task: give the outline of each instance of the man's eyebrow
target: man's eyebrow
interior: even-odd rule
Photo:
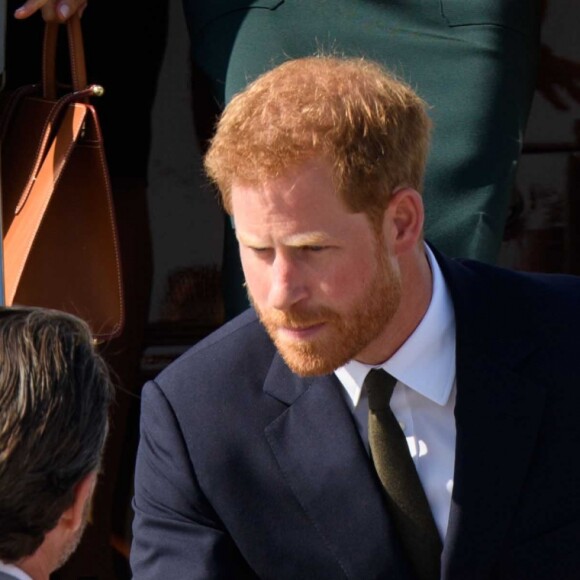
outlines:
[[[295,234],[287,237],[283,240],[286,245],[293,247],[315,246],[328,243],[329,236],[321,232],[304,232],[306,233]]]
[[[263,240],[260,239],[249,234],[245,234],[236,229],[236,237],[239,243],[249,247],[261,247],[266,246],[269,244],[264,244]]]
[[[321,232],[308,232],[293,234],[285,237],[281,240],[284,245],[291,247],[297,247],[314,246],[328,243],[329,239],[328,235]],[[257,237],[237,231],[237,238],[240,243],[249,247],[266,247],[270,245],[270,240],[261,239]]]

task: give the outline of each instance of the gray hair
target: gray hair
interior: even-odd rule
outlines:
[[[62,312],[38,308],[0,308],[0,561],[14,562],[34,553],[43,541],[46,533],[55,527],[61,515],[73,503],[75,487],[84,477],[99,467],[107,432],[109,407],[113,396],[113,388],[106,364],[97,352],[88,325],[76,317]]]

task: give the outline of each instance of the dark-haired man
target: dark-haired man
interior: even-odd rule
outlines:
[[[141,439],[137,461],[132,562],[135,580],[162,578],[388,579],[423,580],[573,580],[580,569],[580,463],[574,460],[580,441],[577,335],[580,324],[580,279],[572,277],[521,274],[470,261],[450,260],[424,241],[422,192],[430,129],[425,103],[406,85],[369,60],[319,56],[289,61],[260,77],[230,101],[222,116],[204,163],[210,177],[219,187],[225,209],[233,215],[247,289],[254,307],[194,347],[144,388]]]
[[[34,308],[2,308],[0,312],[0,579],[45,580],[68,559],[80,541],[88,516],[107,431],[109,405],[113,394],[107,367],[96,351],[88,326],[78,318],[61,312]]]

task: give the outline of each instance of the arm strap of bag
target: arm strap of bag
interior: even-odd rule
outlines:
[[[71,151],[80,133],[87,113],[85,105],[73,104],[68,107],[57,134],[47,152],[27,197],[26,203],[15,217],[4,239],[5,271],[5,299],[8,306],[12,305],[22,273],[35,238],[55,188],[56,183]]]

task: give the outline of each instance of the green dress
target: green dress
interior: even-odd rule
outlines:
[[[539,47],[540,2],[536,0],[216,0],[207,1],[183,0],[194,62],[208,80],[214,97],[221,106],[259,74],[287,59],[309,55],[320,51],[367,57],[379,61],[408,82],[430,105],[430,115],[434,122],[434,134],[423,194],[426,207],[426,237],[448,255],[473,258],[494,263],[499,252],[514,175],[534,90],[536,63]],[[226,227],[224,274],[228,317],[247,306],[232,230]]]

